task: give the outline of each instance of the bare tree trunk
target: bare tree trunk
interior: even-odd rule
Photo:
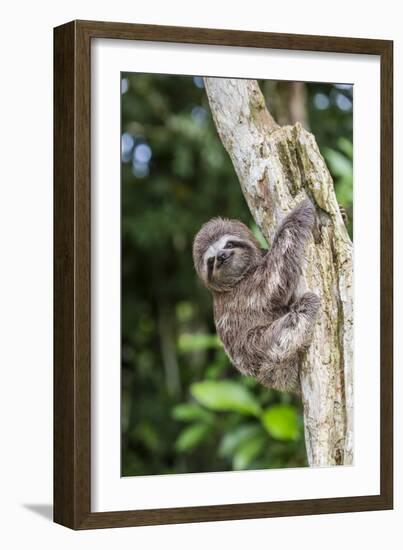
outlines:
[[[321,297],[321,309],[316,325],[312,344],[301,365],[301,382],[304,413],[305,437],[308,458],[310,466],[324,466],[353,463],[353,382],[352,369],[353,351],[352,347],[353,327],[352,245],[340,213],[334,190],[333,182],[313,136],[298,123],[294,126],[278,126],[266,108],[264,99],[256,81],[236,79],[205,78],[205,85],[212,113],[221,139],[231,158],[245,197],[255,220],[270,244],[276,228],[285,214],[308,195],[317,207],[319,221],[317,233],[306,248],[307,261],[303,271],[302,284]]]

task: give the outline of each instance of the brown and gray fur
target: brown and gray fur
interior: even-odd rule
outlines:
[[[306,243],[314,227],[315,221],[315,210],[310,200],[304,200],[284,219],[277,231],[270,251],[263,250],[250,230],[241,221],[215,218],[204,224],[196,236],[193,245],[193,256],[195,268],[202,281],[213,294],[214,302],[214,318],[217,332],[232,363],[241,373],[255,377],[266,386],[284,391],[299,392],[299,357],[309,346],[316,317],[320,303],[319,297],[310,291],[298,297],[297,288],[300,277]]]

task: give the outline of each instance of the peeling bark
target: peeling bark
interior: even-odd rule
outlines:
[[[263,97],[256,81],[235,79],[205,78],[205,85],[213,117],[220,137],[231,158],[246,200],[255,220],[270,244],[282,217],[307,196],[314,202],[318,215],[318,227],[306,250],[306,259],[301,284],[321,297],[321,309],[315,328],[312,344],[301,364],[301,384],[304,409],[305,440],[309,464],[313,466],[326,466],[353,463],[353,380],[352,371],[353,349],[352,345],[353,325],[352,245],[340,213],[331,177],[313,136],[298,123],[293,126],[279,126],[268,111]]]

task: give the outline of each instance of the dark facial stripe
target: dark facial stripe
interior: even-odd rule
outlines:
[[[240,241],[230,240],[225,244],[230,244],[234,247],[246,249],[250,249],[251,247],[252,246],[248,243],[244,241]]]
[[[208,271],[207,276],[208,276],[208,280],[211,281],[213,271],[214,263],[214,257],[210,258],[209,259],[207,262]]]

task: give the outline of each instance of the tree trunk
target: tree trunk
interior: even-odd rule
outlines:
[[[264,99],[256,81],[239,79],[205,78],[205,85],[213,117],[220,137],[231,158],[245,197],[253,216],[269,243],[283,216],[307,196],[314,202],[318,215],[318,228],[306,249],[306,259],[301,284],[321,297],[321,308],[315,328],[312,343],[301,364],[301,383],[304,412],[305,439],[308,459],[310,466],[327,466],[353,463],[353,382],[352,369],[353,351],[352,347],[353,327],[352,245],[341,216],[334,190],[333,182],[313,136],[298,123],[293,126],[278,126],[266,108]]]

